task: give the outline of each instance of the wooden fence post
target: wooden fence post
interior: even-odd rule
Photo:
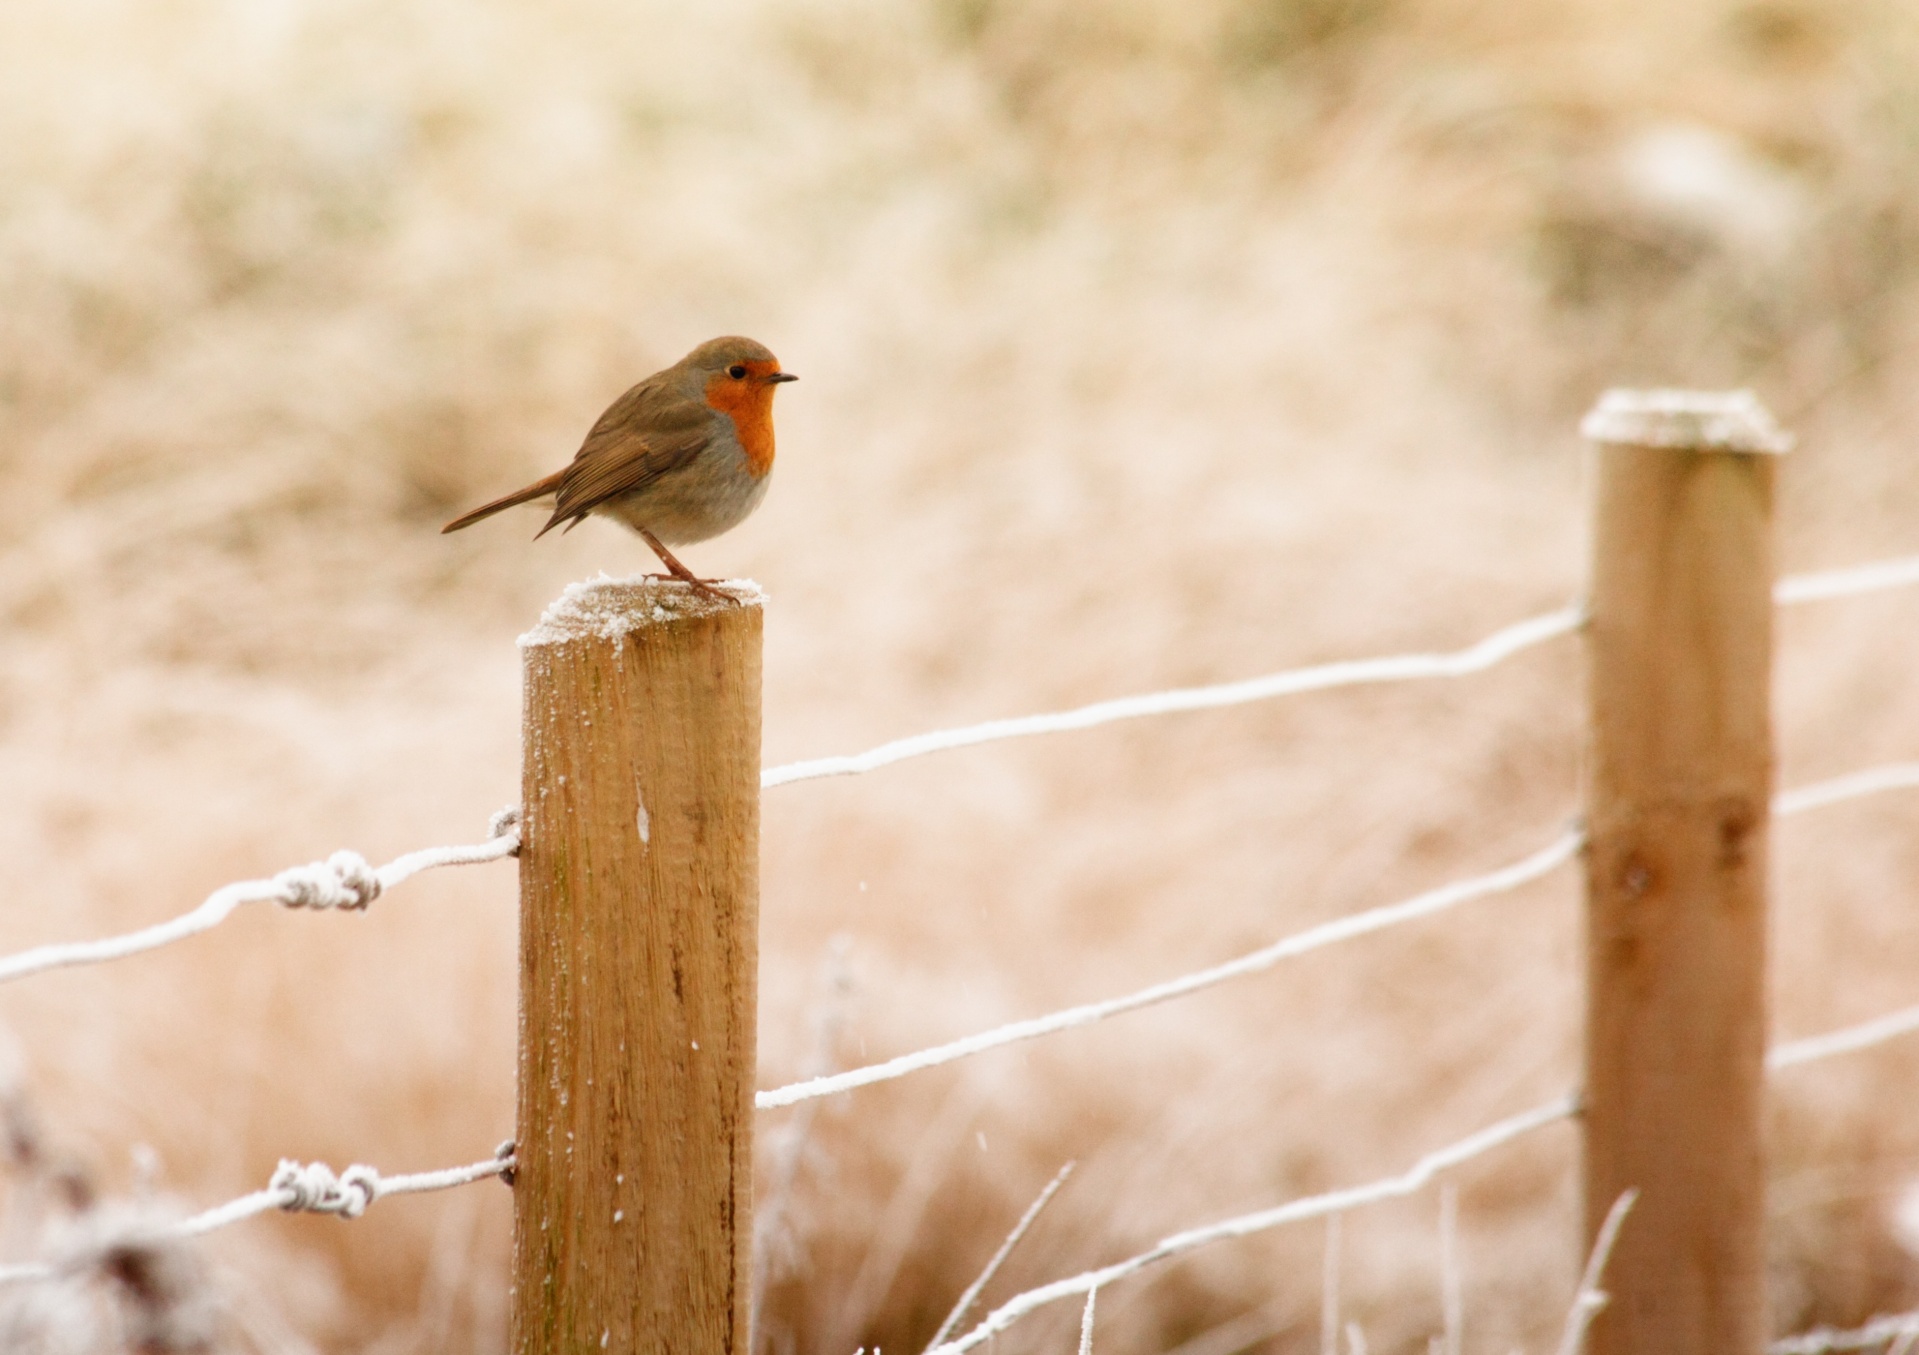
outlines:
[[[1611,1301],[1591,1328],[1593,1355],[1760,1355],[1765,1346],[1763,1116],[1766,1015],[1767,840],[1773,763],[1770,714],[1773,456],[1789,443],[1751,396],[1650,391],[1608,393],[1581,427],[1599,446],[1589,635],[1591,746],[1587,776],[1587,992],[1584,1185],[1585,1235],[1589,1242],[1623,1190],[1641,1190],[1604,1277]]]
[[[577,1355],[599,1351],[747,1355],[757,948],[757,884],[762,608],[752,592],[738,606],[706,599],[675,582],[632,579],[571,586],[521,642],[525,665],[520,1030],[512,1345],[518,1355]]]

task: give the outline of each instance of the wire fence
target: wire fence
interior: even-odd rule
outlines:
[[[1488,669],[1582,627],[1584,611],[1576,605],[1516,622],[1463,649],[1317,664],[1230,683],[1175,689],[1109,700],[1061,712],[995,720],[894,740],[859,754],[813,759],[764,770],[761,788],[873,771],[908,759],[991,742],[1083,729],[1146,716],[1218,708],[1343,687],[1464,676]],[[1518,861],[1399,901],[1307,928],[1245,955],[1117,997],[1016,1022],[856,1069],[757,1093],[757,1108],[773,1109],[878,1084],[1016,1043],[1093,1024],[1264,971],[1288,959],[1506,893],[1547,876],[1576,857],[1586,838],[1574,827]],[[41,945],[0,958],[0,982],[140,954],[207,932],[248,903],[274,902],[289,908],[360,910],[416,874],[444,866],[478,864],[516,855],[520,845],[517,810],[495,814],[486,842],[413,851],[377,868],[349,850],[265,879],[227,884],[191,911],[169,921],[101,940]],[[934,1355],[957,1355],[989,1340],[1035,1310],[1069,1297],[1087,1296],[1082,1337],[1090,1337],[1094,1295],[1101,1287],[1201,1247],[1416,1192],[1441,1174],[1578,1113],[1577,1095],[1569,1094],[1497,1122],[1423,1157],[1401,1173],[1349,1188],[1312,1195],[1172,1235],[1132,1257],[1024,1292],[998,1306],[967,1333],[933,1346]],[[203,1212],[100,1242],[98,1250],[61,1259],[0,1266],[0,1285],[80,1274],[117,1241],[184,1241],[272,1211],[329,1213],[351,1219],[387,1196],[442,1190],[502,1176],[511,1183],[515,1160],[510,1142],[483,1161],[442,1170],[391,1176],[359,1163],[337,1174],[322,1163],[282,1162],[265,1187]],[[1919,584],[1919,556],[1782,579],[1773,592],[1778,605],[1794,605]],[[1776,1044],[1766,1062],[1775,1071],[1867,1049],[1919,1030],[1919,1004],[1832,1032]],[[1781,817],[1919,785],[1919,761],[1873,767],[1781,793],[1772,806]],[[1849,1332],[1819,1330],[1772,1345],[1772,1355],[1803,1355],[1919,1340],[1919,1319],[1907,1313]]]
[[[273,1211],[332,1214],[344,1219],[358,1218],[376,1201],[391,1196],[444,1190],[486,1179],[511,1177],[514,1166],[512,1144],[508,1141],[489,1159],[463,1166],[411,1174],[384,1176],[372,1167],[357,1163],[336,1175],[325,1163],[282,1160],[266,1187],[188,1217],[164,1223],[140,1222],[129,1229],[96,1239],[93,1250],[78,1252],[61,1261],[0,1265],[0,1284],[54,1279],[66,1274],[80,1274],[116,1249],[185,1241]]]
[[[102,940],[42,945],[0,958],[0,983],[57,969],[122,959],[193,937],[219,926],[245,904],[271,901],[291,909],[362,911],[388,891],[421,872],[445,866],[479,864],[514,855],[519,851],[518,810],[510,807],[494,814],[488,840],[480,844],[427,848],[405,854],[375,870],[359,853],[342,849],[321,862],[288,868],[268,879],[237,882],[218,889],[192,911],[156,925]]]
[[[760,776],[763,790],[807,780],[862,774],[914,758],[992,742],[1084,729],[1135,718],[1226,707],[1335,688],[1456,677],[1482,672],[1553,639],[1577,632],[1583,622],[1583,608],[1570,606],[1508,625],[1466,648],[1445,653],[1415,653],[1313,665],[1224,684],[1173,689],[1108,700],[1064,711],[988,721],[897,739],[858,754],[811,759],[766,769]],[[212,930],[246,903],[277,902],[287,907],[362,909],[410,876],[440,866],[482,863],[518,854],[518,810],[510,808],[494,815],[486,843],[421,849],[374,870],[358,852],[340,851],[322,862],[289,868],[269,879],[238,882],[217,890],[192,912],[138,931],[100,940],[44,945],[0,958],[0,983],[59,968],[125,958]],[[1919,555],[1785,578],[1775,588],[1775,601],[1787,605],[1859,595],[1919,583]],[[1887,789],[1915,784],[1919,764],[1899,764],[1856,774],[1887,779]],[[1849,798],[1849,789],[1834,781],[1792,793]],[[1779,812],[1799,806],[1788,797]]]
[[[1099,702],[1066,711],[982,722],[898,739],[858,754],[811,759],[766,769],[760,777],[763,790],[812,779],[862,774],[916,757],[998,741],[1085,729],[1128,719],[1224,707],[1336,688],[1462,676],[1487,670],[1519,654],[1580,629],[1584,609],[1571,606],[1511,624],[1461,650],[1438,654],[1416,653],[1306,666],[1225,684],[1165,690]],[[238,882],[217,890],[191,912],[154,926],[102,940],[43,945],[0,958],[0,983],[55,969],[128,957],[212,930],[246,903],[275,902],[291,908],[359,910],[415,874],[442,866],[482,863],[518,854],[518,809],[508,808],[494,815],[486,843],[419,849],[374,870],[359,853],[341,850],[322,862],[289,868],[269,879]],[[1919,584],[1919,556],[1784,578],[1774,591],[1780,605],[1832,599]],[[1899,764],[1856,774],[1887,779],[1887,789],[1914,784],[1919,764]],[[1793,793],[1849,798],[1849,790],[1833,781]]]

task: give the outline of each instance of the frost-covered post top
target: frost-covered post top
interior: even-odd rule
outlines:
[[[1795,442],[1751,391],[1711,392],[1674,389],[1615,389],[1605,392],[1579,425],[1582,436],[1601,444],[1781,455],[1790,450]]]
[[[536,626],[517,640],[522,650],[590,637],[614,639],[651,624],[701,618],[740,607],[758,610],[766,600],[758,584],[750,580],[725,580],[713,586],[730,601],[713,598],[677,581],[641,575],[618,579],[604,575],[570,584],[545,610]]]

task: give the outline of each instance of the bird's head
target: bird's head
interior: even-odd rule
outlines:
[[[728,336],[711,340],[699,346],[683,360],[681,365],[695,372],[708,402],[718,408],[733,410],[769,401],[774,387],[797,379],[795,375],[783,371],[776,356],[762,344],[746,337]]]
[[[798,379],[780,368],[779,361],[768,348],[749,338],[730,336],[708,341],[681,361],[708,407],[730,418],[753,473],[758,477],[770,469],[775,455],[771,408],[773,392],[780,384]]]

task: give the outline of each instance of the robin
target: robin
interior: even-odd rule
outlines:
[[[738,525],[761,503],[775,458],[772,401],[776,385],[797,380],[763,344],[733,335],[706,341],[678,362],[633,386],[599,417],[569,466],[447,523],[442,533],[457,531],[509,507],[551,495],[555,501],[552,514],[535,539],[563,523],[568,530],[594,512],[610,517],[637,531],[675,578],[710,596],[722,597],[684,566],[667,547],[710,539]]]

